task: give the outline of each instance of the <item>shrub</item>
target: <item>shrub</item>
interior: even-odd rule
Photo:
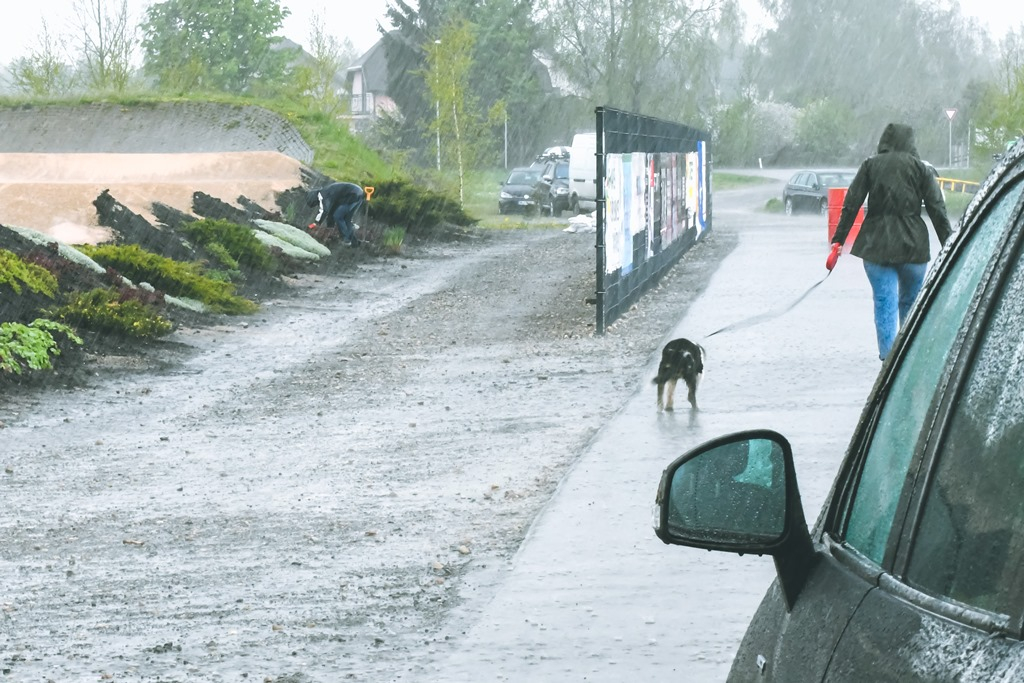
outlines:
[[[232,283],[213,279],[204,275],[199,265],[176,261],[144,250],[136,245],[102,245],[81,248],[98,262],[115,269],[135,282],[147,282],[155,288],[176,297],[187,297],[201,301],[214,311],[231,314],[251,313],[258,309],[256,304],[235,294],[235,288]]]
[[[33,370],[43,370],[52,369],[52,357],[60,355],[61,351],[54,333],[60,334],[68,341],[75,344],[82,344],[82,339],[67,325],[40,317],[28,325],[10,322],[0,323],[0,371],[20,375],[25,368]]]
[[[0,248],[0,285],[8,285],[19,295],[22,291],[22,285],[34,292],[53,298],[57,292],[58,282],[54,275],[41,266],[26,262],[12,252]]]
[[[446,223],[464,227],[474,225],[477,221],[465,213],[457,201],[439,193],[424,189],[404,180],[389,180],[376,184],[373,198],[369,204],[369,213],[372,218],[381,222],[396,225],[407,225],[411,233],[420,228],[432,228]]]
[[[64,323],[96,332],[134,338],[153,338],[165,335],[171,331],[172,325],[168,320],[162,317],[151,307],[128,293],[120,293],[111,289],[96,289],[92,291],[74,294],[65,305],[45,312],[46,314]]]
[[[222,219],[202,219],[183,224],[180,229],[192,240],[203,247],[224,266],[230,270],[236,269],[241,266],[259,271],[271,271],[275,265],[270,252],[252,233],[250,228]],[[222,255],[227,255],[229,259],[222,259]]]

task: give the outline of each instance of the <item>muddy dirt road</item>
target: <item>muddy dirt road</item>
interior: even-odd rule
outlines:
[[[208,328],[179,330],[148,360],[98,358],[87,388],[0,396],[0,681],[399,681],[412,676],[461,596],[462,579],[507,561],[566,470],[602,423],[647,379],[640,373],[736,239],[718,226],[633,311],[602,336],[593,335],[593,236],[546,230],[496,232],[464,243],[424,245],[399,258],[369,262],[341,275],[304,275],[291,280],[289,295],[265,302],[260,313]]]

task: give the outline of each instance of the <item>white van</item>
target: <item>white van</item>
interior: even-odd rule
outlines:
[[[574,136],[572,141],[569,164],[569,211],[572,216],[581,213],[590,213],[596,209],[596,133],[579,133]]]

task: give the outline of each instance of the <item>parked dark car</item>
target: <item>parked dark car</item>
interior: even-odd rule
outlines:
[[[852,173],[841,172],[805,170],[794,174],[783,189],[782,198],[786,214],[791,215],[799,211],[812,212],[827,216],[828,208],[828,196],[830,188],[848,188],[854,177]]]
[[[500,185],[498,209],[500,214],[517,213],[529,213],[537,210],[537,203],[534,197],[534,188],[541,176],[541,169],[530,167],[518,167],[512,169],[507,177]]]
[[[1024,431],[1024,217],[1024,145],[1020,145],[1005,165],[995,168],[939,256],[867,400],[830,493],[812,530],[807,529],[790,444],[781,434],[768,430],[735,433],[704,444],[673,461],[665,470],[658,489],[656,533],[667,544],[774,557],[777,576],[750,623],[732,665],[728,681],[896,681],[900,682],[1017,681],[1024,677]],[[801,454],[802,460],[823,454]]]
[[[558,159],[546,162],[542,170],[540,178],[535,185],[533,194],[542,215],[560,216],[562,212],[569,209],[569,159]]]

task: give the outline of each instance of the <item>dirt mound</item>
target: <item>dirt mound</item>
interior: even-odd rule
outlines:
[[[152,219],[151,204],[158,201],[183,211],[190,210],[193,192],[201,191],[234,203],[241,194],[265,206],[273,206],[275,194],[302,184],[302,168],[313,160],[313,151],[293,126],[276,114],[260,107],[194,102],[125,107],[117,104],[53,105],[0,108],[0,224],[33,228],[68,243],[96,243],[110,238],[110,233],[98,224],[92,202],[104,189],[137,214]]]
[[[109,232],[99,226],[93,201],[105,190],[133,211],[153,221],[152,204],[159,202],[183,211],[191,211],[193,192],[199,191],[233,202],[243,195],[264,206],[275,207],[277,194],[302,184],[302,163],[279,152],[245,152],[157,154],[45,153],[0,154],[0,224],[29,227],[69,243],[94,243],[109,239]]]

